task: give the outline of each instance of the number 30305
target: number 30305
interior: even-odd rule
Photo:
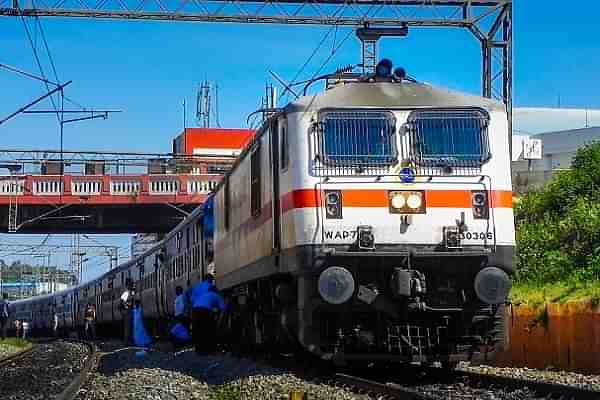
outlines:
[[[492,240],[493,238],[493,233],[491,232],[462,232],[464,233],[460,233],[460,239],[463,240]]]

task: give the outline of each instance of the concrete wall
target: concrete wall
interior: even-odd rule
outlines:
[[[508,321],[511,327],[511,339],[510,350],[500,355],[495,363],[500,366],[528,367],[532,368],[543,369],[550,367],[565,370],[596,374],[600,373],[600,307],[587,303],[569,303],[564,305],[553,304],[540,308],[535,308],[520,306],[507,309],[509,314]]]

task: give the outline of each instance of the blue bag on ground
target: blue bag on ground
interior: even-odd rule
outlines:
[[[170,332],[173,337],[177,340],[183,342],[188,342],[192,340],[192,338],[189,333],[187,329],[183,324],[179,323],[176,323],[172,328]]]
[[[133,308],[133,336],[134,342],[136,346],[144,347],[149,345],[152,341],[145,328],[143,321],[142,309],[139,307]]]

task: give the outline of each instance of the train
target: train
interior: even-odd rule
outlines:
[[[304,94],[278,109],[261,110],[266,117],[254,138],[203,205],[190,214],[161,241],[145,253],[91,281],[52,295],[13,302],[13,318],[30,319],[34,326],[48,326],[55,311],[64,330],[80,329],[86,303],[96,304],[99,328],[116,327],[120,321],[119,298],[128,277],[135,283],[145,317],[153,332],[161,331],[172,313],[176,287],[194,285],[208,272],[214,272],[217,286],[230,305],[222,327],[231,341],[251,347],[283,350],[297,349],[337,365],[439,363],[451,369],[458,361],[487,361],[509,345],[505,309],[511,284],[515,240],[510,167],[510,134],[506,106],[495,100],[444,89],[411,79],[402,68],[393,69],[390,60],[381,61],[373,74],[358,74],[343,70],[308,81]],[[323,83],[324,89],[314,94],[306,94],[312,84]]]

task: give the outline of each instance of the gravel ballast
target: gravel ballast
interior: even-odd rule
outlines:
[[[467,363],[460,363],[457,369],[481,374],[486,374],[513,378],[529,380],[533,382],[542,382],[565,385],[600,392],[600,375],[585,375],[577,373],[564,371],[544,370],[540,370],[528,368],[503,368],[483,365],[481,366],[471,366]]]
[[[197,400],[230,399],[288,399],[289,393],[295,390],[306,392],[310,400],[369,400],[368,396],[353,393],[345,389],[329,385],[310,382],[283,370],[259,364],[251,360],[224,354],[213,356],[198,356],[191,350],[184,350],[176,353],[151,350],[142,355],[139,348],[121,348],[113,344],[103,343],[101,347],[100,360],[98,367],[80,391],[77,400],[137,399],[142,400],[158,399]]]
[[[0,392],[2,400],[45,400],[52,399],[63,391],[81,369],[89,350],[83,344],[58,341],[37,345],[30,353],[4,364],[0,370]]]
[[[305,379],[291,372],[246,359],[226,354],[211,356],[199,356],[189,349],[174,353],[169,351],[149,350],[142,353],[141,349],[123,347],[114,343],[102,343],[98,368],[79,392],[77,400],[87,400],[138,399],[142,400],[167,399],[187,400],[270,399],[284,400],[293,391],[305,392],[310,400],[362,400],[377,399],[376,395],[359,394],[345,388],[334,386],[325,378],[324,383]],[[526,388],[511,390],[496,387],[490,388],[475,386],[466,379],[457,379],[453,382],[438,383],[434,381],[417,383],[418,379],[413,378],[411,386],[420,392],[438,399],[531,400],[540,398]],[[498,368],[487,366],[470,366],[466,363],[459,366],[460,370],[524,379],[539,380],[590,389],[600,389],[600,377],[583,375],[565,372],[539,371],[523,368]],[[402,381],[412,379],[405,377]]]

